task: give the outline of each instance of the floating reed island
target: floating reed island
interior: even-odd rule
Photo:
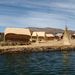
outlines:
[[[75,50],[75,40],[70,41],[73,43],[70,45],[63,45],[63,41],[58,41],[54,40],[56,41],[52,41],[44,43],[38,43],[40,44],[36,43],[37,44],[33,43],[29,45],[23,45],[9,46],[0,46],[0,51],[1,55],[3,53],[10,53],[15,52],[13,53],[22,52],[29,52],[27,53],[32,52],[41,52],[54,51],[58,51],[71,50]]]
[[[0,43],[0,53],[4,53],[8,52],[12,53],[13,52],[37,52],[41,51],[39,52],[44,51],[52,51],[67,50],[74,50],[75,48],[75,39],[72,39],[72,38],[66,26],[65,29],[62,35],[58,35],[58,37],[53,35],[54,34],[47,34],[44,32],[38,31],[40,32],[32,32],[28,29],[20,28],[7,28],[4,33],[4,42]]]

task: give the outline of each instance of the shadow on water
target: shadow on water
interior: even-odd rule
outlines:
[[[15,54],[15,53],[10,54],[8,53],[1,55],[0,56],[0,75],[75,75],[75,51],[57,51],[55,52],[46,52],[30,53],[19,53]]]

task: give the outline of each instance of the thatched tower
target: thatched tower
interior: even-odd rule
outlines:
[[[67,26],[65,26],[65,28],[63,36],[63,45],[71,45],[70,40],[71,39]]]
[[[4,33],[5,39],[5,41],[19,41],[20,43],[20,41],[24,42],[28,42],[30,40],[31,34],[29,29],[21,28],[6,28]]]

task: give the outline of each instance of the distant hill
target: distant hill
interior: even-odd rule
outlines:
[[[45,31],[47,33],[54,33],[52,34],[59,33],[63,33],[65,31],[62,29],[56,28],[52,28],[48,27],[44,28],[32,27],[26,27],[29,28],[32,32],[35,31]],[[5,32],[0,32],[0,34],[3,38],[4,33]],[[70,33],[75,33],[75,31],[70,30],[69,29]]]
[[[65,31],[63,29],[53,28],[47,28],[49,27],[45,28],[41,28],[33,27],[27,27],[32,31],[45,31],[47,33],[53,33],[54,34],[59,33],[63,33]],[[69,30],[69,32],[72,33],[70,34],[75,33],[75,31]]]

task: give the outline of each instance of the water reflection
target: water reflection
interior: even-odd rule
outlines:
[[[5,70],[4,68],[3,73],[2,75],[7,75],[5,74],[10,75],[24,75],[26,73],[27,75],[28,71],[27,73],[28,69],[27,71],[28,63],[29,62],[27,62],[29,58],[29,55],[27,54],[22,54],[24,53],[20,54],[22,53],[18,54],[5,54],[5,63],[4,61],[5,67],[4,66]]]
[[[67,51],[63,51],[63,61],[64,65],[68,65],[69,61],[69,52]]]
[[[11,54],[5,54],[1,56],[0,54],[0,75],[75,75],[75,52],[69,51],[61,51],[63,52],[59,51],[60,52],[56,51],[58,52],[46,52],[36,53],[32,53],[26,54],[28,53],[23,53],[13,54],[15,53]]]
[[[63,57],[62,62],[63,60],[63,75],[69,75],[69,64],[70,66],[69,61],[69,52],[67,51],[62,51],[63,55],[62,59]]]

